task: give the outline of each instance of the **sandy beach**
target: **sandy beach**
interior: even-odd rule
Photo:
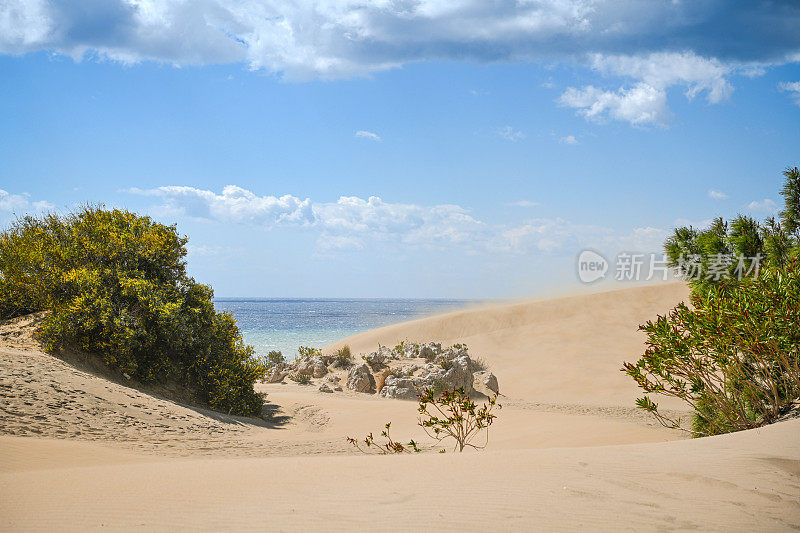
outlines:
[[[348,344],[356,354],[403,341],[466,343],[471,353],[483,359],[499,380],[502,407],[486,450],[440,454],[416,424],[416,404],[347,390],[330,394],[293,382],[257,385],[267,395],[266,420],[236,417],[180,404],[98,372],[87,360],[52,356],[40,350],[24,320],[5,325],[0,332],[0,524],[3,530],[288,530],[401,529],[488,530],[499,526],[527,530],[629,529],[666,530],[784,530],[800,528],[800,420],[793,418],[759,429],[698,440],[665,428],[633,407],[639,390],[618,368],[642,352],[644,338],[636,326],[687,298],[688,288],[676,283],[465,310],[373,330],[341,341],[325,351]],[[418,439],[428,450],[418,455],[370,457],[358,454],[344,441],[346,436],[361,437],[391,421],[394,437]],[[683,405],[661,402],[672,413],[683,412]]]

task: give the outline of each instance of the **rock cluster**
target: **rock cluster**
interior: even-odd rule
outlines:
[[[350,368],[344,383],[348,389],[361,393],[377,393],[384,398],[415,399],[424,390],[430,388],[438,391],[462,388],[468,394],[480,393],[489,396],[499,393],[498,378],[469,356],[466,346],[458,344],[444,348],[438,343],[417,344],[404,342],[391,349],[381,345],[377,351],[362,356],[363,362]],[[331,355],[315,355],[284,364],[275,365],[267,379],[270,384],[280,382],[289,375],[296,373],[319,379],[324,377],[328,384],[323,383],[318,389],[323,392],[341,391],[340,377],[336,375],[335,357]]]

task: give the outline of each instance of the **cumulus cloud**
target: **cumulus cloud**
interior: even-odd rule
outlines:
[[[378,135],[372,132],[363,130],[360,130],[355,133],[355,136],[360,138],[364,138],[375,141],[381,141],[381,137]]]
[[[747,204],[746,208],[752,211],[765,213],[770,214],[774,214],[778,212],[778,206],[776,202],[770,199],[764,199],[760,201],[753,201]]]
[[[800,106],[800,81],[795,82],[783,82],[779,83],[779,88],[781,91],[788,92],[790,96],[793,100],[796,105]]]
[[[186,186],[167,186],[144,190],[133,188],[127,192],[142,195],[159,197],[167,203],[162,206],[167,212],[199,218],[220,220],[224,222],[245,223],[264,226],[269,228],[280,225],[294,224],[301,225],[315,223],[314,214],[309,199],[302,200],[289,194],[280,197],[270,196],[259,196],[250,191],[234,185],[224,187],[221,194]]]
[[[562,137],[559,139],[559,143],[564,144],[573,145],[577,145],[578,143],[577,139],[572,135],[567,135],[569,136]]]
[[[651,124],[665,126],[672,116],[667,105],[667,90],[674,86],[685,87],[684,95],[690,100],[705,92],[708,103],[716,104],[728,99],[734,89],[726,77],[735,70],[734,66],[724,64],[716,58],[704,58],[690,51],[652,53],[645,55],[613,55],[593,54],[589,60],[592,68],[604,75],[631,79],[636,83],[631,87],[621,87],[616,91],[602,90],[590,85],[579,89],[570,86],[561,96],[560,103],[578,109],[580,114],[591,120],[601,121],[607,118],[629,122],[635,125]]]
[[[77,60],[88,58],[128,63],[155,61],[178,66],[239,63],[294,81],[362,76],[420,61],[527,62],[578,62],[604,75],[626,79],[606,87],[570,87],[559,100],[592,121],[621,120],[638,126],[667,124],[672,116],[667,105],[668,89],[678,85],[689,99],[703,93],[710,104],[722,102],[734,91],[729,78],[736,73],[748,76],[762,75],[771,66],[800,61],[800,5],[794,0],[713,0],[697,2],[634,0],[603,2],[588,0],[451,0],[289,0],[283,1],[187,0],[5,0],[0,3],[0,54],[21,54],[43,50],[68,55]],[[522,138],[519,132],[500,130],[501,136],[513,141]],[[783,90],[798,94],[792,83]]]
[[[289,195],[279,196],[261,196],[237,186],[229,185],[221,193],[189,187],[168,186],[145,190],[129,189],[130,193],[157,198],[166,203],[159,205],[161,214],[172,218],[184,216],[197,217],[226,223],[245,224],[274,229],[289,227],[302,228],[317,235],[317,246],[322,250],[363,249],[372,244],[387,244],[398,251],[412,248],[455,249],[470,252],[523,254],[528,253],[571,253],[580,247],[591,246],[618,249],[647,251],[653,240],[662,240],[667,231],[650,228],[640,228],[627,233],[621,233],[599,226],[577,224],[560,218],[526,219],[506,224],[493,224],[476,218],[468,208],[453,204],[423,205],[387,202],[379,197],[342,196],[336,202],[318,202]],[[192,251],[198,255],[212,255],[216,249],[200,247]],[[539,204],[526,200],[506,204],[529,208]]]
[[[708,194],[709,198],[716,200],[725,200],[729,198],[729,195],[721,191],[712,189],[708,191]]]
[[[384,0],[285,0],[253,0],[246,2],[231,0],[6,0],[0,4],[0,52],[16,54],[40,50],[56,51],[77,58],[97,56],[124,62],[151,60],[180,65],[243,62],[253,69],[262,69],[294,79],[349,77],[392,68],[411,62],[430,60],[513,61],[561,60],[586,54],[627,54],[639,56],[651,53],[693,51],[698,56],[719,58],[720,62],[765,65],[786,60],[799,52],[800,40],[795,29],[800,25],[800,8],[794,0],[753,1],[661,2],[630,0],[619,2],[595,2],[583,0],[499,0],[491,3],[478,0],[421,0],[392,2]],[[707,88],[712,93],[725,88],[722,82]],[[679,75],[694,76],[690,71]]]
[[[725,76],[731,73],[733,67],[723,65],[718,59],[700,57],[693,52],[669,53],[651,53],[645,56],[595,54],[592,58],[592,67],[605,74],[626,77],[640,80],[649,86],[662,91],[674,85],[682,85],[687,87],[685,94],[690,99],[705,91],[709,103],[718,103],[728,98],[733,89]]]
[[[467,243],[484,229],[484,224],[472,217],[466,209],[456,205],[447,204],[430,206],[422,206],[411,204],[388,203],[377,197],[373,196],[366,199],[355,197],[341,197],[336,203],[321,203],[313,205],[318,226],[328,235],[344,238],[357,239],[370,238],[384,241],[393,240],[416,245],[459,244]]]
[[[27,212],[40,212],[54,209],[54,205],[46,201],[31,201],[29,193],[13,194],[7,191],[0,189],[0,211],[9,212],[19,214],[23,214]]]
[[[512,142],[516,142],[525,138],[524,133],[511,127],[508,125],[497,129],[496,133],[501,137],[507,140]]]
[[[621,88],[616,91],[606,91],[590,85],[579,89],[572,87],[568,88],[560,97],[559,104],[577,109],[579,114],[590,120],[601,123],[605,122],[610,119],[630,122],[634,126],[655,125],[665,126],[671,119],[672,115],[667,106],[666,99],[666,94],[664,90],[655,88],[645,83],[639,83],[628,89]]]

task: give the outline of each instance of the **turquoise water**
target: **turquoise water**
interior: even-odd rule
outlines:
[[[272,350],[279,350],[290,360],[300,345],[322,347],[351,335],[391,324],[442,313],[465,307],[476,302],[471,300],[416,299],[282,299],[218,298],[213,301],[216,308],[232,312],[238,323],[246,343],[254,346],[256,353],[263,355]]]

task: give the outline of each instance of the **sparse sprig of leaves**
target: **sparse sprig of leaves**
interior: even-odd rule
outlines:
[[[381,433],[381,437],[383,437],[383,442],[377,442],[372,433],[368,435],[361,441],[352,437],[347,437],[347,441],[362,453],[369,454],[385,455],[390,454],[417,453],[421,451],[416,442],[412,439],[404,444],[393,440],[390,434],[391,423],[387,423]]]

